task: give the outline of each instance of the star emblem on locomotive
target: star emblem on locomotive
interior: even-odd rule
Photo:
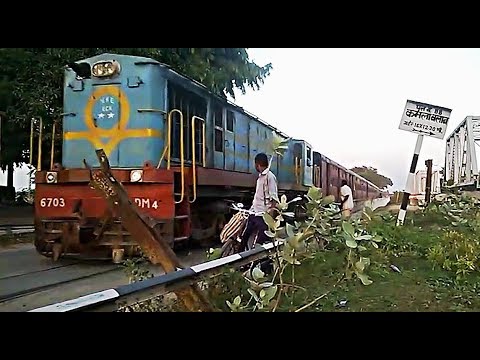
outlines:
[[[116,114],[119,110],[115,108],[119,103],[117,98],[109,94],[107,94],[102,96],[96,100],[93,106],[94,118],[98,120],[113,120],[113,122],[101,123],[100,122],[99,127],[104,128],[114,126],[116,123]]]
[[[125,139],[136,137],[161,137],[160,131],[152,129],[140,128],[128,128],[128,124],[130,119],[130,105],[127,96],[123,92],[121,88],[113,85],[107,85],[95,90],[87,102],[84,109],[84,120],[87,130],[83,131],[65,133],[65,140],[85,139],[89,141],[95,149],[103,148],[107,156]]]
[[[101,119],[102,119],[107,115],[108,118],[110,119],[114,117],[115,115],[115,114],[111,112],[107,114],[106,114],[102,112],[98,114],[97,113],[97,117]]]

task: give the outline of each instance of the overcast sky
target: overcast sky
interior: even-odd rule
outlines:
[[[416,135],[398,129],[407,98],[453,109],[447,130],[447,135],[468,115],[480,115],[480,90],[476,87],[480,82],[480,49],[276,49],[248,49],[251,58],[261,66],[271,61],[273,70],[259,91],[248,90],[246,95],[237,94],[236,103],[293,137],[305,139],[318,151],[349,168],[364,165],[376,167],[380,173],[392,178],[395,188],[403,190],[416,141]],[[436,165],[444,165],[445,140],[425,138],[417,169],[423,169],[425,160],[431,157]],[[21,187],[27,185],[23,172],[15,176],[15,187]],[[0,173],[0,184],[5,184],[5,174]]]
[[[416,170],[425,169],[425,160],[431,158],[435,165],[444,166],[445,139],[465,117],[471,115],[480,115],[480,57],[480,49],[286,49],[263,49],[249,49],[250,58],[260,65],[272,62],[273,70],[259,91],[249,90],[246,95],[238,94],[236,103],[293,137],[305,139],[318,151],[349,168],[363,165],[376,167],[381,174],[391,177],[394,184],[393,189],[404,189],[416,141],[417,135],[398,129],[407,99],[428,103],[453,109],[444,140],[425,137]]]

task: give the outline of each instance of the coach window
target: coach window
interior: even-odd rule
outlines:
[[[216,105],[213,110],[214,121],[215,127],[215,141],[214,148],[215,146],[215,151],[219,152],[223,152],[224,150],[224,145],[223,136],[224,138],[223,129],[223,110],[220,106]]]
[[[306,165],[308,166],[312,166],[311,152],[311,148],[307,146],[306,148],[307,150],[307,156],[306,154],[307,158]]]
[[[313,152],[313,159],[314,165],[320,167],[321,165],[321,155],[317,152]]]

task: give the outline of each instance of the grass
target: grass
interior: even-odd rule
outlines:
[[[420,212],[410,213],[404,226],[398,227],[391,223],[375,221],[370,224],[369,228],[384,236],[385,240],[381,248],[372,258],[372,267],[369,272],[374,283],[369,286],[364,286],[357,282],[344,283],[324,299],[318,303],[318,309],[325,311],[408,311],[412,312],[421,311],[480,311],[480,298],[476,295],[480,289],[477,284],[480,279],[479,274],[472,274],[458,281],[453,273],[437,268],[433,270],[433,265],[426,257],[429,248],[438,243],[446,231],[453,229],[451,222],[438,214],[424,214]],[[333,254],[326,253],[318,255],[324,259],[325,268],[334,264],[328,263]],[[347,304],[344,308],[336,306],[340,299],[347,300]],[[467,233],[472,231],[464,227],[455,229],[460,232]],[[401,272],[395,272],[390,265],[395,265]],[[319,267],[315,272],[322,271]],[[316,287],[312,282],[311,286]]]
[[[323,297],[303,311],[326,311],[385,312],[389,311],[416,312],[480,311],[480,275],[474,272],[459,280],[454,273],[435,267],[427,258],[428,249],[440,241],[445,232],[453,229],[450,222],[438,214],[425,214],[418,212],[408,214],[406,224],[400,227],[395,226],[395,222],[373,221],[369,226],[370,230],[375,231],[386,238],[380,249],[369,254],[373,263],[367,271],[374,284],[365,286],[357,279],[339,281],[344,271],[345,263],[345,253],[332,250],[317,253],[314,258],[304,261],[295,271],[295,284],[300,287],[284,296],[277,311],[294,311],[316,298]],[[246,291],[247,286],[237,271],[236,273],[228,273],[217,279],[211,284],[210,297],[218,308],[224,311],[230,311],[225,304],[226,299],[232,301],[236,295],[243,294],[244,300],[248,298]],[[471,229],[455,227],[454,230],[467,234],[474,235]],[[291,274],[285,274],[284,282],[291,283]],[[393,271],[391,265],[398,267],[401,272]]]
[[[374,283],[369,286],[364,286],[358,281],[343,282],[324,298],[318,302],[313,310],[322,311],[353,311],[357,312],[366,311],[374,312],[397,311],[407,311],[411,312],[426,311],[454,311],[463,310],[478,311],[480,307],[480,300],[475,300],[475,294],[477,290],[475,277],[460,283],[455,282],[447,272],[440,270],[432,270],[432,265],[424,258],[417,255],[405,254],[391,261],[387,257],[373,266],[369,273]],[[323,263],[316,258],[309,270],[305,269],[305,273],[311,271],[309,281],[301,284],[307,288],[316,289],[315,293],[327,292],[332,286],[336,280],[336,276],[321,277],[313,274],[325,273],[330,269],[340,269],[332,264],[332,254],[325,253],[319,258],[324,257]],[[393,271],[390,267],[390,262],[400,269],[401,273]],[[346,306],[338,306],[342,300],[347,300]]]

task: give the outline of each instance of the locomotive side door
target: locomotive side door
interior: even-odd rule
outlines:
[[[235,166],[235,136],[234,132],[235,124],[235,115],[231,110],[227,110],[226,114],[225,131],[224,130],[225,138],[225,170],[229,170],[233,171]]]
[[[312,147],[308,144],[305,141],[304,146],[304,157],[305,161],[304,166],[303,181],[303,185],[306,186],[312,186],[313,184],[313,160]]]

